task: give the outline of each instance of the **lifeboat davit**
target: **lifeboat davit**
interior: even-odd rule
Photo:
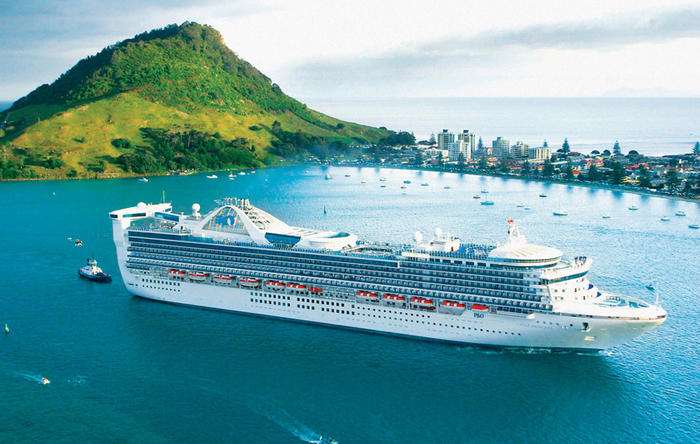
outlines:
[[[410,301],[411,303],[419,308],[421,308],[429,310],[434,310],[435,308],[434,303],[432,300],[420,297],[413,297]]]
[[[479,310],[486,311],[490,308],[488,306],[477,304],[476,303],[472,304],[472,310]]]
[[[375,293],[370,292],[366,291],[357,291],[357,297],[363,298],[370,301],[377,301],[379,300],[379,296]]]
[[[294,283],[288,283],[286,287],[291,290],[299,291],[303,291],[306,290],[306,286],[300,284]]]
[[[285,287],[286,286],[284,283],[272,280],[269,280],[265,282],[266,287],[273,289],[280,289]]]
[[[441,303],[442,307],[462,310],[466,309],[466,305],[463,303],[447,300],[446,300]]]
[[[311,286],[309,286],[309,292],[316,294],[322,293],[323,291],[322,289],[317,287]]]
[[[388,294],[388,293],[383,295],[383,299],[385,303],[392,304],[404,304],[406,300],[405,297],[393,294]]]
[[[245,277],[247,278],[240,278],[238,282],[241,286],[250,288],[257,287],[260,285],[260,279],[250,278]]]
[[[214,282],[221,283],[230,283],[233,281],[233,277],[229,275],[225,274],[217,274],[213,276],[213,278]]]
[[[203,281],[208,277],[208,273],[207,273],[196,271],[192,272],[189,272],[188,275],[189,279],[193,281],[199,281],[199,282]]]

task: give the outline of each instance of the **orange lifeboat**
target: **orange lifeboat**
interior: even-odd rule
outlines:
[[[280,289],[285,287],[285,285],[284,283],[272,280],[269,280],[265,282],[266,287],[273,289]]]
[[[472,309],[475,310],[487,311],[490,308],[487,306],[478,304],[474,303],[473,305],[472,303]]]
[[[286,285],[287,289],[297,291],[302,291],[306,290],[306,286],[300,284],[294,283],[289,283]]]
[[[309,286],[309,292],[316,294],[319,294],[323,292],[324,291],[320,288],[312,286]]]
[[[229,275],[225,274],[217,274],[212,276],[215,283],[230,283],[233,281],[233,277]]]
[[[410,301],[413,305],[419,308],[429,310],[435,310],[435,306],[433,301],[432,300],[420,297],[413,297]]]
[[[187,274],[187,272],[183,270],[174,269],[170,269],[168,273],[170,277],[180,278],[184,278]]]
[[[200,282],[204,281],[209,275],[210,274],[202,272],[196,271],[192,272],[188,272],[188,276],[191,281],[195,281]]]
[[[405,297],[393,294],[388,294],[388,293],[383,295],[383,299],[385,303],[392,305],[401,304],[405,304],[406,300]]]
[[[238,282],[241,286],[250,288],[254,288],[259,286],[260,285],[260,281],[259,279],[251,278],[245,277],[247,278],[240,278]]]
[[[362,298],[368,301],[377,301],[379,300],[379,296],[375,293],[370,292],[366,291],[357,291],[357,297]]]
[[[446,300],[441,303],[441,307],[448,308],[462,310],[466,309],[466,305],[463,303],[447,300]]]

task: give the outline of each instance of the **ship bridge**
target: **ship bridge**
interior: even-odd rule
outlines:
[[[562,252],[555,248],[528,243],[524,235],[520,233],[519,228],[516,223],[511,223],[508,233],[509,237],[505,244],[499,246],[494,249],[488,254],[488,258],[493,261],[506,263],[511,266],[534,267],[546,267],[555,265],[561,260]]]

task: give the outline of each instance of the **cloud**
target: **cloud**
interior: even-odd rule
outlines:
[[[401,92],[405,95],[413,95],[406,87],[433,82],[443,84],[468,81],[472,83],[487,82],[492,85],[508,81],[515,71],[532,62],[534,51],[546,50],[614,50],[630,45],[657,43],[684,38],[700,38],[700,7],[687,7],[671,10],[638,12],[603,19],[533,25],[514,30],[492,30],[469,36],[453,36],[375,54],[351,57],[319,59],[303,62],[290,69],[288,75],[281,74],[291,80],[287,84],[302,95],[319,96],[315,91],[331,88],[342,94],[358,94],[370,89],[370,85],[384,83],[377,90],[379,96]]]

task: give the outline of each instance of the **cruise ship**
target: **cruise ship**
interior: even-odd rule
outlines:
[[[514,220],[508,220],[507,239],[494,245],[463,243],[456,237],[437,228],[431,241],[416,232],[409,244],[393,245],[359,240],[355,234],[339,231],[322,231],[291,226],[254,206],[247,199],[227,198],[216,201],[216,208],[202,215],[198,204],[193,204],[191,214],[175,214],[170,203],[144,204],[111,212],[113,235],[121,275],[128,291],[139,297],[177,304],[427,340],[487,346],[587,350],[599,350],[622,344],[663,323],[668,315],[660,305],[625,296],[603,292],[586,278],[593,260],[582,256],[564,259],[560,250],[527,242]]]

